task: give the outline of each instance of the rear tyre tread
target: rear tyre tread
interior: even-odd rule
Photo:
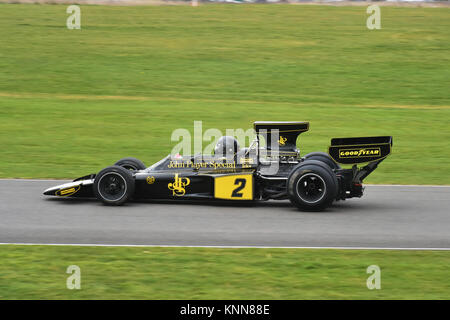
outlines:
[[[294,168],[288,178],[287,185],[287,192],[291,203],[301,210],[306,211],[321,211],[328,207],[336,198],[338,191],[338,183],[336,175],[328,165],[318,160],[306,160]],[[317,202],[309,203],[302,199],[297,189],[300,179],[308,175],[320,177],[320,179],[316,178],[320,183],[322,180],[325,185],[323,197],[317,200]]]
[[[340,165],[333,160],[327,153],[323,152],[311,152],[304,157],[306,161],[307,160],[316,160],[321,161],[328,165],[331,169],[338,170],[336,169],[341,169]]]

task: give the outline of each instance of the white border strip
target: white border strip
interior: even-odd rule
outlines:
[[[147,247],[151,248],[155,247],[168,248],[207,248],[230,249],[325,249],[348,250],[400,250],[423,251],[450,251],[450,248],[421,248],[413,247],[415,248],[403,247],[355,247],[326,247],[317,246],[319,247],[296,246],[230,246],[226,246],[214,245],[210,246],[206,245],[205,246],[197,245],[149,245],[127,244],[72,244],[42,243],[0,243],[0,245],[15,245],[38,246],[68,246],[91,247]]]

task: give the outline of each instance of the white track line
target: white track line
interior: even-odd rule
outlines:
[[[293,247],[285,246],[215,246],[185,245],[148,245],[126,244],[67,244],[45,243],[0,243],[0,245],[16,245],[39,246],[68,246],[91,247],[147,247],[151,248],[155,247],[168,248],[207,248],[230,249],[325,249],[348,250],[400,250],[423,251],[450,251],[450,248],[412,248],[404,247],[406,248],[396,247],[313,247],[291,246]]]
[[[73,181],[73,179],[29,179],[9,178],[0,178],[0,181],[14,181],[35,182],[56,182]],[[377,187],[445,187],[450,188],[450,185],[410,185],[390,184],[364,184],[364,186]]]

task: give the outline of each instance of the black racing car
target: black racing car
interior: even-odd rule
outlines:
[[[292,204],[303,210],[318,211],[324,209],[336,200],[343,200],[353,197],[361,197],[363,193],[362,181],[390,154],[393,140],[391,136],[344,138],[332,138],[328,153],[314,152],[301,157],[296,145],[296,141],[299,134],[309,129],[309,122],[254,122],[256,138],[249,148],[240,149],[237,141],[232,137],[221,137],[216,146],[214,155],[176,156],[168,156],[147,168],[142,161],[134,158],[125,158],[95,174],[84,176],[69,183],[46,189],[44,195],[67,197],[95,197],[108,205],[121,205],[131,199],[211,199],[250,201],[277,199],[289,199]],[[353,165],[351,169],[342,169],[339,164]],[[361,168],[356,165],[366,163]]]

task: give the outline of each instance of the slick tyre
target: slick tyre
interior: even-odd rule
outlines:
[[[93,187],[95,196],[106,205],[118,206],[123,204],[133,196],[135,187],[135,182],[131,171],[121,166],[111,166],[100,171],[95,178]]]
[[[311,152],[304,157],[306,161],[307,160],[316,160],[321,161],[326,164],[332,169],[341,169],[341,168],[327,153],[323,152]]]
[[[132,157],[126,157],[128,158],[124,158],[118,161],[113,165],[118,166],[120,166],[126,169],[131,170],[141,170],[146,169],[146,167],[144,163],[140,160]]]
[[[338,182],[336,176],[329,166],[322,162],[317,160],[306,160],[294,168],[288,178],[287,185],[287,192],[291,203],[301,210],[306,211],[322,211],[330,205],[336,197],[338,192]]]

